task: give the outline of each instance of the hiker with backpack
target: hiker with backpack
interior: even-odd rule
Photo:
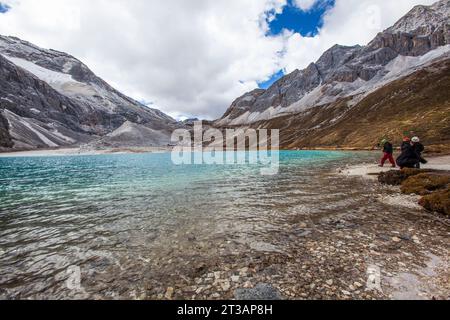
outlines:
[[[414,148],[409,137],[405,137],[402,144],[401,149],[402,153],[401,154],[397,159],[397,165],[401,168],[399,169],[408,168],[416,168],[417,166],[420,162],[420,157]]]
[[[381,147],[383,148],[383,152],[384,154],[382,160],[381,158],[381,163],[380,167],[384,167],[385,164],[388,159],[394,169],[396,167],[396,163],[393,156],[394,150],[392,143],[391,143],[386,139],[384,139],[381,143]]]
[[[412,146],[419,158],[419,162],[416,164],[416,168],[419,169],[421,168],[421,164],[425,164],[428,162],[422,157],[422,153],[426,150],[425,149],[424,145],[420,142],[420,138],[418,137],[414,137],[410,140],[412,141]]]

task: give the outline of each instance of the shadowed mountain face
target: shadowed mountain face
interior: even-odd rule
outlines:
[[[291,129],[301,130],[315,127],[314,137],[308,136],[319,146],[336,146],[344,143],[346,136],[342,136],[338,139],[319,139],[323,133],[319,128],[323,125],[303,115],[307,113],[313,114],[317,112],[322,114],[319,118],[325,123],[330,121],[335,123],[346,114],[352,110],[371,94],[396,81],[404,78],[439,61],[443,61],[450,58],[450,0],[442,0],[431,6],[416,6],[392,27],[380,33],[366,46],[347,47],[336,45],[324,53],[317,62],[310,64],[305,70],[297,70],[282,78],[267,90],[256,90],[236,99],[223,117],[214,123],[217,127],[231,127],[248,126],[257,127],[262,124],[275,128],[278,123],[282,129],[287,120],[291,125]],[[363,114],[375,109],[368,106],[369,110],[359,110]],[[394,112],[389,112],[390,117],[400,117]],[[422,101],[423,108],[427,108],[427,101]],[[448,91],[449,87],[443,86],[441,90]],[[359,146],[371,143],[367,140]],[[296,139],[288,139],[291,143]],[[302,139],[300,145],[306,141]]]
[[[157,110],[146,107],[117,91],[95,75],[82,63],[70,55],[52,50],[44,50],[18,38],[0,36],[0,148],[11,148],[17,150],[67,146],[76,145],[103,137],[121,127],[124,123],[129,122],[148,128],[157,133],[158,141],[160,134],[167,136],[179,125],[174,119]]]
[[[350,103],[352,97],[336,101],[327,105],[314,107],[302,112],[292,115],[288,115],[254,123],[248,126],[254,128],[281,129],[281,147],[292,149],[301,148],[327,147],[336,148],[364,148],[376,146],[385,136],[399,146],[404,133],[409,132],[420,136],[427,145],[441,145],[438,149],[448,149],[450,142],[450,59],[444,59],[433,63],[407,76],[392,82],[378,89],[363,98],[357,103]]]

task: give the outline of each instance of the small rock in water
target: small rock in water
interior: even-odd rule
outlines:
[[[248,301],[255,300],[283,300],[279,292],[269,284],[259,284],[253,289],[237,289],[234,294],[236,300],[244,300]]]

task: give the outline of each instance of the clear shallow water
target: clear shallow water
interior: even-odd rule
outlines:
[[[108,155],[68,157],[0,158],[0,298],[63,298],[78,297],[101,298],[127,298],[139,296],[154,287],[161,286],[172,277],[190,278],[190,267],[200,261],[222,260],[231,254],[238,254],[245,251],[282,252],[283,248],[271,241],[271,237],[283,228],[283,224],[293,215],[318,215],[349,206],[348,193],[340,186],[341,180],[328,174],[332,168],[375,158],[372,153],[314,152],[281,152],[280,174],[273,176],[261,176],[258,166],[213,166],[207,165],[173,166],[169,154]],[[82,293],[67,289],[67,268],[71,266],[79,266],[82,272]]]

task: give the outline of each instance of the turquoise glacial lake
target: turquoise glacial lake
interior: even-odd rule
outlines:
[[[120,298],[156,297],[171,279],[192,279],[193,268],[216,261],[218,265],[232,264],[233,256],[243,258],[256,252],[283,252],[282,242],[273,240],[288,224],[293,215],[305,219],[360,207],[363,191],[333,173],[338,167],[376,159],[377,154],[369,153],[304,151],[282,151],[280,157],[280,172],[274,176],[262,176],[259,165],[173,165],[170,153],[51,157],[22,157],[0,158],[0,299],[21,298]],[[67,285],[74,267],[80,271],[80,288],[76,290]]]

